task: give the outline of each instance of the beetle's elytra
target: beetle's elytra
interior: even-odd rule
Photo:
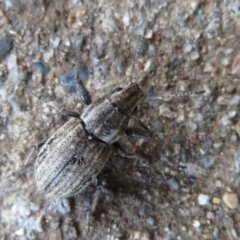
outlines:
[[[88,185],[91,181],[102,168],[107,160],[110,153],[110,147],[93,139],[89,139],[87,132],[86,132],[78,119],[74,118],[69,121],[53,134],[42,148],[38,156],[38,159],[36,163],[36,178],[38,186],[49,197],[56,197],[71,196],[81,191],[84,187]]]
[[[144,129],[138,128],[128,127],[128,123],[140,100],[144,97],[144,93],[137,83],[131,83],[125,88],[116,88],[111,95],[92,102],[89,93],[85,88],[76,71],[75,76],[78,94],[84,103],[88,106],[81,115],[77,113],[63,109],[59,111],[63,114],[74,117],[54,133],[44,144],[41,148],[36,160],[35,169],[36,183],[39,190],[45,193],[45,195],[52,198],[73,196],[81,192],[98,174],[104,166],[108,158],[113,145],[120,153],[124,153],[118,141],[123,133],[135,138],[152,137],[151,131],[146,128],[144,124],[141,124]]]

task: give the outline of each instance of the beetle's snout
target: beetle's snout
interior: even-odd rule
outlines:
[[[118,92],[112,94],[110,98],[112,102],[113,102],[120,108],[128,115],[132,115],[131,114],[136,106],[137,106],[139,100],[144,97],[144,94],[140,87],[137,83],[132,83],[132,84]]]

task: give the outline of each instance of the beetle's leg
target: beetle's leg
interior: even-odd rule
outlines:
[[[48,138],[44,138],[46,139],[42,139],[41,141],[34,145],[34,147],[37,151],[39,149],[47,142]]]
[[[32,146],[32,148],[27,158],[24,163],[24,166],[28,165],[29,162],[32,157],[33,153],[37,150],[38,150],[47,142],[48,138],[46,138],[42,140],[36,144]]]
[[[80,78],[79,75],[79,64],[77,64],[75,70],[75,79],[78,95],[83,102],[87,105],[91,104],[92,102],[91,97],[87,89],[84,87],[83,82]]]
[[[132,115],[131,114],[131,119],[132,119],[138,123],[142,128],[148,131],[150,131],[150,129],[140,120],[136,117]],[[133,110],[135,111],[138,109],[136,108]]]
[[[76,112],[72,111],[62,108],[60,109],[56,109],[63,115],[68,116],[76,118],[80,118],[80,114]]]
[[[125,130],[125,134],[126,134],[131,137],[136,138],[144,138],[153,137],[153,133],[149,130],[144,130],[140,128],[134,127],[129,127]]]
[[[116,149],[118,154],[122,157],[127,158],[136,158],[137,156],[133,154],[129,154],[125,152],[125,151],[122,147],[119,142],[116,142],[112,144],[115,149]]]
[[[68,116],[76,118],[80,118],[81,115],[79,113],[72,111],[62,108],[61,109],[57,107],[53,104],[49,103],[46,104],[54,108],[61,114],[65,116]]]
[[[96,182],[96,191],[94,193],[92,202],[90,206],[85,209],[86,210],[92,213],[95,211],[97,204],[99,200],[101,192],[102,193],[107,194],[111,197],[113,197],[113,195],[112,191],[109,190],[104,187],[102,183],[102,174],[101,172],[97,175]]]
[[[94,191],[93,200],[91,204],[88,208],[87,210],[93,213],[95,211],[98,201],[100,197],[100,189],[97,188],[95,192]]]
[[[139,124],[143,129],[134,127],[128,127],[125,131],[126,134],[131,137],[136,138],[142,138],[153,137],[153,134],[149,128],[140,120],[137,117],[133,116],[133,115],[137,110],[137,108],[136,106],[133,112],[133,114],[132,113],[131,118]]]
[[[103,188],[102,183],[102,176],[100,172],[97,176],[96,181],[96,190],[93,196],[93,200],[91,206],[90,204],[89,210],[92,212],[94,212],[96,208],[100,195],[100,191],[101,192]]]

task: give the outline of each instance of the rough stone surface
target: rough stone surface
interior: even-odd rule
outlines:
[[[240,150],[239,146],[240,62],[239,44],[240,34],[240,20],[239,1],[234,0],[212,1],[151,0],[139,1],[89,0],[55,1],[27,1],[5,0],[0,3],[0,85],[0,202],[1,206],[0,225],[0,239],[136,239],[193,240],[212,239],[238,239],[240,235],[239,224]],[[95,212],[91,215],[84,210],[91,205],[96,188],[94,182],[81,194],[72,198],[51,200],[44,197],[44,193],[38,192],[34,180],[34,169],[35,153],[30,160],[28,166],[23,166],[33,145],[50,136],[70,118],[61,115],[46,103],[51,103],[57,106],[81,113],[85,106],[77,97],[74,81],[74,68],[76,63],[81,63],[80,75],[94,100],[111,93],[116,87],[126,87],[129,83],[134,59],[134,69],[132,75],[132,82],[147,82],[142,86],[148,99],[141,101],[135,116],[154,132],[154,137],[150,139],[133,139],[123,135],[119,141],[126,151],[137,156],[131,160],[123,158],[113,152],[102,172],[102,182],[105,190],[101,191]],[[202,90],[206,93],[187,97],[155,98],[159,96]],[[134,57],[139,45],[145,25],[148,29],[138,56]],[[131,119],[130,124],[140,127],[136,120]]]

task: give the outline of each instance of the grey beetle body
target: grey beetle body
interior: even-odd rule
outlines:
[[[69,121],[53,134],[42,147],[37,158],[35,168],[36,183],[39,190],[45,193],[45,195],[51,198],[62,197],[67,197],[75,195],[81,192],[98,174],[104,166],[108,158],[111,151],[111,145],[115,145],[119,149],[118,139],[124,132],[130,136],[135,137],[151,137],[152,133],[147,130],[141,130],[133,128],[128,128],[128,123],[133,112],[139,101],[145,95],[137,83],[132,83],[124,89],[117,89],[111,96],[99,99],[94,102],[90,103],[81,116],[74,112],[68,112],[64,114],[75,117]],[[85,103],[92,100],[85,96],[87,92],[82,86],[78,86],[81,87],[80,96]]]
[[[110,154],[110,147],[93,139],[89,138],[87,133],[81,124],[80,120],[74,118],[69,121],[54,133],[43,146],[39,152],[35,167],[36,169],[36,183],[40,191],[44,192],[46,196],[51,198],[72,196],[80,192],[85,188],[104,166]]]

